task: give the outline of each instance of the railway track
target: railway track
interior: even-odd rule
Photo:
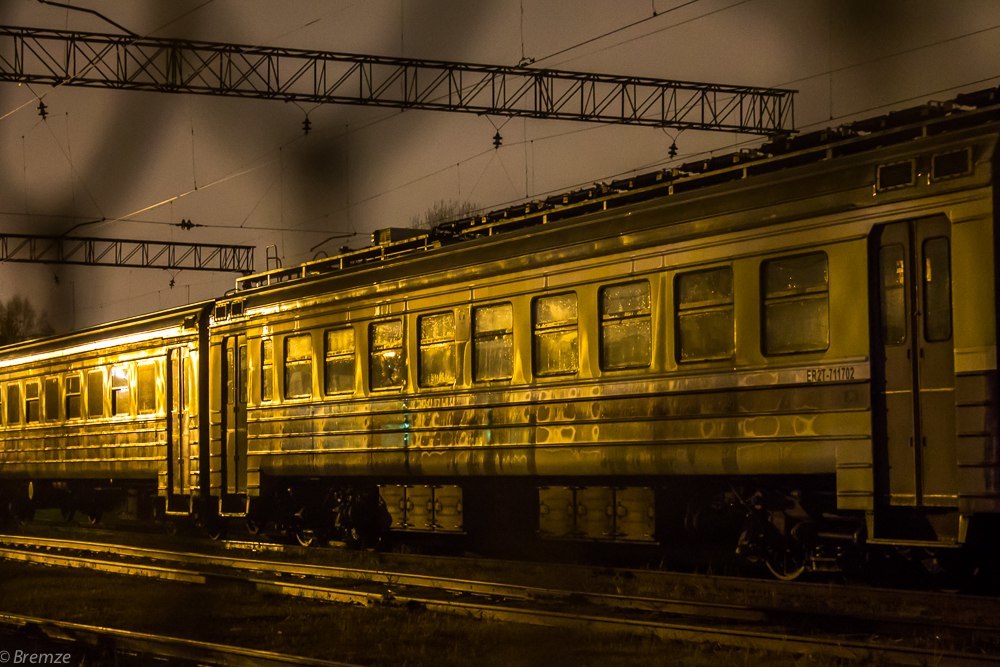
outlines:
[[[306,667],[353,667],[348,663],[325,660],[175,637],[8,613],[0,613],[0,637],[15,643],[44,639],[54,653],[74,654],[81,659],[81,664],[141,664],[151,659],[168,659],[174,664],[210,665],[250,667],[286,667],[291,664]],[[4,650],[0,655],[0,662],[6,663],[12,659],[13,651]],[[5,650],[11,643],[4,643]],[[36,652],[26,651],[29,656]]]
[[[781,653],[821,655],[864,662],[879,660],[902,664],[1000,665],[1000,646],[988,638],[997,635],[997,626],[891,617],[872,613],[867,616],[807,613],[769,604],[728,604],[667,597],[621,595],[373,569],[197,553],[74,540],[0,535],[0,558],[59,567],[81,567],[106,572],[204,585],[217,581],[235,581],[264,593],[348,604],[413,606],[433,611],[528,624],[585,629],[590,632],[625,633],[688,643],[703,643]]]

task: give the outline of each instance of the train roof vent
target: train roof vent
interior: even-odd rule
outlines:
[[[914,160],[908,160],[904,161],[879,165],[877,171],[877,181],[876,185],[878,191],[883,191],[901,188],[911,186],[915,184],[915,177]]]
[[[959,150],[937,154],[932,157],[931,176],[931,181],[938,181],[970,174],[972,170],[971,157],[971,149],[967,147]]]
[[[427,234],[427,230],[419,229],[391,227],[376,230],[372,232],[371,241],[373,245],[384,245],[410,239],[419,236]]]

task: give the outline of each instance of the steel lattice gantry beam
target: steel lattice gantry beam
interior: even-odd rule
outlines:
[[[0,261],[148,268],[235,272],[246,274],[253,272],[253,246],[243,246],[93,238],[0,234]]]
[[[0,26],[0,81],[262,98],[301,102],[367,105],[693,129],[772,135],[794,130],[792,90],[713,84],[542,69],[395,58],[170,39]]]

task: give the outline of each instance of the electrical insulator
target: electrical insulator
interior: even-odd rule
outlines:
[[[668,156],[671,158],[675,158],[678,154],[678,149],[676,143],[673,141],[668,150]]]
[[[311,122],[308,116],[306,116],[302,123],[303,134],[308,135],[311,129]]]
[[[493,144],[495,149],[498,149],[502,144],[502,137],[498,130],[493,137]]]
[[[44,102],[40,100],[37,107],[38,111],[38,115],[44,120],[46,119],[48,114],[47,107]]]

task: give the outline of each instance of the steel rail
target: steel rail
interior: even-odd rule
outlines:
[[[491,601],[471,601],[452,597],[456,592],[484,594],[493,584],[419,575],[337,567],[305,565],[224,557],[206,556],[204,562],[223,567],[239,563],[241,570],[254,570],[280,576],[288,575],[331,579],[330,572],[337,572],[340,578],[353,578],[345,575],[373,573],[375,577],[359,581],[384,585],[382,590],[364,590],[250,577],[241,579],[261,592],[332,602],[371,605],[417,605],[429,610],[495,620],[581,629],[589,631],[650,636],[665,640],[693,643],[709,642],[730,647],[794,654],[820,654],[855,660],[891,660],[899,664],[943,664],[974,667],[1000,664],[1000,656],[966,653],[957,651],[861,641],[840,638],[797,635],[788,628],[763,630],[607,615],[601,615],[591,608],[589,613],[561,611],[528,606],[531,602],[544,603],[545,599],[526,598],[518,594],[533,590],[549,590],[505,584],[495,586],[493,596],[499,588],[512,592],[513,605]],[[0,543],[20,542],[23,548],[37,546],[96,551],[137,558],[147,558],[176,556],[186,562],[196,562],[200,554],[41,538],[33,539],[0,535]],[[574,603],[585,601],[596,607],[604,597],[626,597],[556,591],[561,595],[570,594]],[[406,586],[430,588],[441,593],[441,598],[426,594],[414,595],[402,591]],[[435,581],[469,583],[459,590],[433,585]],[[79,556],[82,568],[93,559]],[[207,581],[217,576],[202,571]],[[36,554],[41,562],[49,554]]]
[[[8,560],[80,569],[88,569],[107,573],[137,576],[187,583],[202,584],[207,583],[204,575],[186,570],[149,565],[140,565],[89,558],[85,560],[75,557],[24,551],[19,549],[0,548],[0,558]]]
[[[523,585],[328,565],[315,565],[173,551],[82,541],[0,535],[0,545],[15,546],[23,548],[39,547],[115,555],[120,557],[152,559],[181,564],[256,572],[282,577],[286,576],[330,580],[346,580],[390,586],[431,589],[452,594],[465,594],[528,601],[557,602],[569,599],[614,608],[698,617],[757,622],[765,620],[765,613],[747,606],[717,603],[694,603],[688,601],[573,591]],[[19,549],[0,548],[0,557],[43,563],[50,559],[53,565],[62,565],[61,560],[72,561],[73,557],[23,551]],[[128,570],[146,566],[128,565],[112,561],[88,560],[72,566],[85,567],[91,562],[109,572],[132,574]],[[159,569],[163,569],[165,579],[176,573],[176,580],[204,583],[196,580],[202,573],[150,566],[150,572],[145,576],[156,577]]]
[[[568,628],[613,634],[629,634],[685,643],[708,643],[730,647],[786,654],[818,655],[878,664],[888,659],[893,664],[918,665],[940,664],[952,667],[983,667],[1000,665],[1000,656],[832,638],[797,636],[786,631],[778,632],[635,619],[545,610],[457,600],[444,600],[396,594],[389,595],[333,590],[314,585],[286,582],[261,582],[253,580],[259,591],[334,602],[350,603],[419,605],[430,611],[453,613],[489,620]]]
[[[0,613],[0,625],[20,629],[28,627],[41,631],[51,639],[81,643],[90,647],[104,649],[110,639],[116,653],[127,652],[206,664],[260,667],[276,667],[290,665],[301,665],[305,667],[355,667],[349,663],[326,660],[188,639],[58,620],[6,613]]]

